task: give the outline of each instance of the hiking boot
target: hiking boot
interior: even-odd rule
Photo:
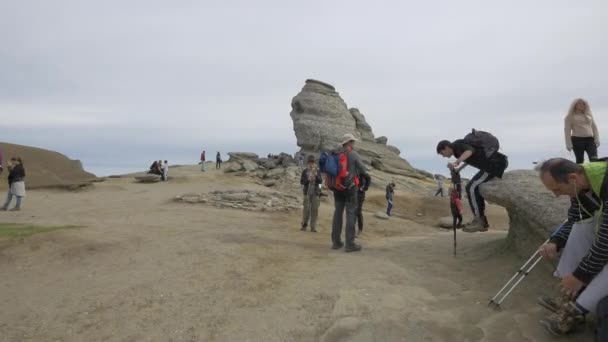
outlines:
[[[304,224],[302,225],[300,230],[302,231],[306,231],[307,227],[308,226]]]
[[[0,207],[0,211],[7,211],[8,209],[9,208],[2,206],[4,207]]]
[[[15,207],[9,210],[10,211],[20,211],[20,207]]]
[[[354,243],[345,247],[345,252],[354,252],[361,251],[362,248],[361,245],[359,245]]]
[[[476,217],[475,217],[472,222],[466,225],[462,230],[462,231],[470,233],[475,232],[482,231],[483,227],[483,223],[482,223],[480,218]],[[485,229],[486,231],[488,230],[486,229]]]
[[[585,318],[583,314],[576,306],[574,302],[570,301],[560,307],[556,313],[545,319],[540,322],[549,332],[557,336],[563,336],[574,331],[585,323]]]
[[[317,233],[315,232],[317,232],[316,228],[311,228],[311,232]]]
[[[561,306],[561,298],[553,298],[546,296],[542,296],[537,298],[537,303],[544,308],[554,313],[558,312]]]
[[[344,245],[342,242],[340,242],[336,244],[336,243],[333,244],[331,248],[335,250],[340,249],[345,246]]]

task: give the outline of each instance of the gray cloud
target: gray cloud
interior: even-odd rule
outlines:
[[[573,97],[586,97],[590,102],[602,133],[608,131],[608,123],[601,119],[608,110],[608,101],[602,92],[607,88],[608,26],[604,19],[608,6],[604,1],[512,1],[508,2],[466,1],[413,2],[387,1],[286,2],[276,1],[116,1],[92,2],[59,0],[51,1],[24,1],[0,3],[0,140],[56,148],[91,165],[100,164],[101,155],[137,154],[141,159],[161,154],[195,154],[200,148],[253,150],[259,152],[296,149],[289,112],[291,98],[300,90],[306,78],[317,78],[334,84],[348,103],[366,114],[377,135],[387,135],[415,165],[440,171],[446,163],[433,153],[437,139],[461,137],[472,127],[494,131],[500,139],[514,166],[527,167],[531,161],[554,154],[563,154],[562,119]]]

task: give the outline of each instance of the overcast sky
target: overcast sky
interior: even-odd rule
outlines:
[[[608,135],[608,2],[544,0],[526,1],[229,1],[110,1],[22,0],[0,2],[0,141],[51,148],[83,161],[86,167],[101,175],[113,165],[131,165],[156,158],[195,163],[203,146],[209,151],[295,152],[293,126],[289,116],[291,100],[309,77],[332,83],[350,107],[359,107],[378,136],[385,135],[413,165],[433,171],[444,170],[445,162],[434,153],[437,140],[461,138],[473,127],[495,133],[514,167],[530,167],[532,161],[551,156],[565,156],[562,119],[574,97],[588,98],[602,134]]]

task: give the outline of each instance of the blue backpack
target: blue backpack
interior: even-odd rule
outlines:
[[[319,159],[319,170],[324,176],[324,180],[326,187],[332,190],[342,191],[349,187],[350,183],[346,182],[347,171],[346,173],[347,161],[347,156],[343,151],[335,150],[330,152],[321,152]]]

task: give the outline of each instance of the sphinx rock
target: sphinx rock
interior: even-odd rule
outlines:
[[[313,80],[307,80],[300,93],[292,99],[292,110],[290,114],[298,144],[306,154],[312,153],[316,156],[320,152],[338,148],[343,135],[349,133],[361,138],[355,148],[361,156],[364,163],[374,166],[372,160],[377,160],[376,165],[382,165],[382,171],[406,176],[415,175],[419,177],[427,177],[427,173],[421,173],[410,165],[406,160],[399,157],[401,151],[395,147],[385,145],[388,140],[385,136],[375,140],[373,131],[363,114],[356,108],[349,109],[334,87],[324,82]]]

